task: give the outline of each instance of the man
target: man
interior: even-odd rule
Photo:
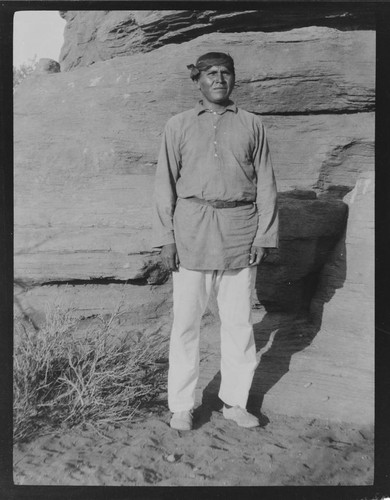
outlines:
[[[164,265],[173,272],[173,305],[174,317],[170,342],[168,385],[168,405],[173,414],[170,424],[172,428],[179,430],[191,430],[195,390],[199,373],[199,346],[200,324],[212,287],[216,293],[221,324],[221,384],[219,396],[224,403],[223,416],[246,428],[259,426],[258,419],[246,411],[247,400],[257,362],[251,315],[251,298],[256,276],[256,269],[270,248],[278,246],[278,222],[276,185],[264,128],[260,119],[255,115],[239,108],[229,99],[235,84],[234,62],[230,55],[216,52],[202,55],[195,64],[188,65],[192,78],[203,96],[195,108],[174,116],[167,122],[158,159],[155,188],[154,247],[161,248],[161,258]]]

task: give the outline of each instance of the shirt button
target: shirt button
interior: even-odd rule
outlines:
[[[215,152],[214,156],[217,157],[218,156]]]
[[[217,144],[217,141],[214,141],[214,144]]]

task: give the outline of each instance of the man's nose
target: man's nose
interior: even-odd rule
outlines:
[[[218,71],[216,75],[216,81],[219,82],[224,82],[225,80],[225,78],[222,72],[223,71]]]

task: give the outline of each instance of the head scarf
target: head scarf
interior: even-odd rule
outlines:
[[[191,70],[190,74],[191,80],[197,80],[199,76],[201,71],[205,71],[213,66],[226,66],[233,74],[235,73],[234,66],[234,62],[231,56],[228,54],[217,52],[211,52],[202,55],[198,58],[195,65],[193,64],[187,65],[187,68]]]

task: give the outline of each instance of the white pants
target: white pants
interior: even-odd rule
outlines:
[[[216,293],[221,324],[221,384],[219,394],[220,399],[228,405],[246,407],[248,396],[257,362],[251,315],[251,298],[256,276],[256,266],[248,268],[226,271],[193,271],[180,267],[179,272],[173,272],[173,307],[174,317],[170,343],[168,383],[168,404],[171,412],[190,410],[195,406],[195,391],[199,374],[199,343],[201,319],[206,307],[213,286]]]

